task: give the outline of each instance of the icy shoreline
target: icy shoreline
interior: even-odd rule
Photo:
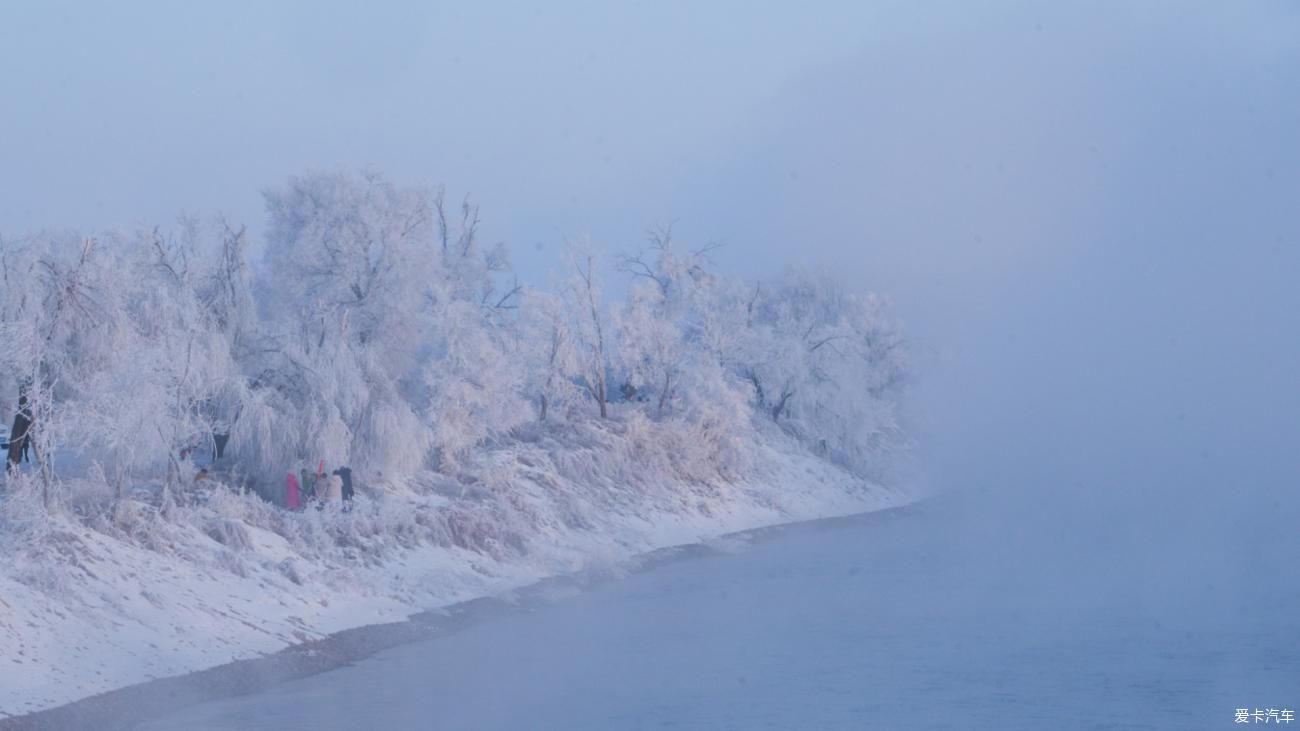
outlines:
[[[404,621],[350,628],[313,641],[289,646],[272,654],[125,687],[30,714],[0,720],[0,729],[67,729],[92,724],[104,731],[127,728],[181,707],[212,700],[258,692],[282,683],[334,669],[396,646],[448,634],[516,612],[528,611],[629,575],[646,572],[671,563],[734,551],[737,543],[747,545],[803,530],[817,530],[848,523],[861,524],[903,517],[912,509],[910,503],[863,512],[763,526],[726,534],[709,541],[668,546],[632,556],[619,565],[545,578],[526,586],[495,595],[480,597],[414,614]]]
[[[747,446],[752,462],[744,477],[701,481],[655,462],[667,457],[642,454],[641,437],[615,424],[488,451],[473,473],[437,484],[385,486],[361,500],[355,513],[285,513],[244,495],[222,498],[164,519],[145,510],[103,526],[66,514],[5,534],[10,561],[0,569],[0,719],[24,716],[114,690],[264,656],[359,627],[399,623],[425,611],[528,586],[547,577],[617,570],[633,557],[670,546],[689,544],[764,526],[879,510],[910,502],[914,495],[861,480],[773,432]],[[662,440],[663,434],[647,434],[646,442]]]

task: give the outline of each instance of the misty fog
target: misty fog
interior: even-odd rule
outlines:
[[[888,295],[905,324],[916,373],[908,419],[918,438],[914,480],[945,505],[916,525],[949,547],[932,575],[950,588],[942,600],[982,607],[1012,582],[1031,615],[1042,619],[1098,604],[1138,607],[1167,626],[1249,626],[1279,602],[1295,608],[1300,531],[1300,6],[1287,2],[1203,3],[817,3],[783,8],[728,1],[708,5],[566,2],[544,6],[320,3],[96,6],[55,3],[0,12],[0,171],[0,226],[7,232],[168,222],[184,211],[223,211],[258,235],[265,224],[262,191],[303,170],[372,166],[399,181],[446,186],[453,199],[468,193],[482,206],[484,238],[507,242],[521,280],[544,285],[562,265],[566,241],[589,238],[610,252],[637,248],[649,226],[670,222],[683,242],[724,244],[712,254],[721,269],[761,277],[793,265],[827,269],[852,290]],[[1274,677],[1296,682],[1300,668],[1283,666]],[[1238,701],[1298,704],[1295,697]]]

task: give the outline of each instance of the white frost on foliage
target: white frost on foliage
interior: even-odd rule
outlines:
[[[21,392],[30,400],[35,464],[8,477],[0,500],[0,588],[0,659],[27,666],[22,678],[0,690],[0,712],[15,713],[158,675],[203,667],[357,624],[380,621],[600,560],[767,523],[879,507],[904,498],[884,489],[909,442],[900,414],[907,373],[901,332],[883,300],[849,294],[828,276],[794,272],[758,284],[713,272],[708,249],[681,252],[666,229],[652,235],[649,250],[615,260],[632,281],[624,300],[609,308],[601,258],[593,248],[571,252],[570,275],[554,293],[517,286],[504,248],[479,244],[477,208],[467,202],[451,211],[442,192],[396,186],[374,172],[306,174],[266,193],[269,221],[264,260],[253,267],[242,227],[185,218],[178,226],[92,236],[51,232],[0,243],[0,417],[12,418]],[[357,510],[292,513],[248,495],[245,486],[273,496],[286,474],[320,464],[352,466],[359,491]],[[193,457],[228,432],[227,458],[214,475],[230,484],[195,483]],[[72,667],[95,668],[100,675],[62,682]]]

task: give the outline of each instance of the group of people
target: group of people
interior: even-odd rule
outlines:
[[[343,512],[349,512],[353,506],[354,489],[351,469],[345,466],[336,469],[331,473],[327,473],[323,460],[313,475],[305,466],[297,472],[289,471],[286,478],[285,506],[291,510],[302,510],[313,503],[318,510],[323,510],[327,504],[341,505]]]

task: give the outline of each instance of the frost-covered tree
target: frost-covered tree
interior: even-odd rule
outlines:
[[[530,418],[530,410],[521,390],[526,370],[521,357],[517,314],[522,287],[516,282],[501,288],[498,279],[509,274],[510,264],[503,245],[481,248],[478,235],[479,209],[465,201],[460,205],[458,222],[450,223],[442,190],[432,198],[437,221],[438,267],[427,297],[432,306],[432,326],[427,337],[428,359],[423,371],[426,400],[424,410],[432,431],[432,443],[442,461],[455,461],[464,456],[470,448],[507,433]]]
[[[0,368],[12,382],[9,387],[20,392],[31,422],[24,437],[32,448],[39,467],[45,505],[55,501],[52,466],[53,450],[77,424],[76,415],[58,407],[58,403],[81,395],[89,379],[123,354],[118,342],[121,334],[119,268],[111,249],[96,239],[69,234],[42,234],[25,241],[0,243],[0,272],[4,286],[0,331],[6,347],[0,351]]]
[[[164,503],[169,505],[175,490],[184,486],[181,460],[199,446],[211,449],[217,435],[229,433],[242,408],[247,389],[234,350],[238,337],[256,327],[244,280],[233,257],[239,249],[241,235],[226,226],[208,226],[189,218],[173,231],[155,229],[130,236],[112,235],[106,243],[116,254],[97,262],[101,275],[111,279],[116,307],[101,307],[100,330],[114,337],[115,356],[107,359],[65,394],[60,411],[75,416],[78,426],[67,435],[72,443],[100,464],[118,489],[135,471],[165,466]],[[218,288],[226,293],[224,297],[214,296]]]
[[[654,399],[656,415],[663,416],[667,407],[672,404],[685,372],[690,366],[693,348],[684,338],[679,322],[667,314],[661,294],[653,287],[641,284],[631,288],[628,301],[618,314],[617,320],[620,361],[627,374],[627,383],[644,397]]]
[[[249,262],[246,230],[222,220],[182,219],[176,226],[97,234],[48,233],[0,243],[0,410],[22,411],[36,464],[20,482],[41,485],[46,506],[60,503],[60,470],[67,466],[102,477],[124,498],[126,486],[144,479],[159,486],[164,509],[192,493],[186,456],[226,435],[240,470],[272,481],[298,466],[351,465],[362,478],[474,469],[477,448],[508,442],[528,420],[592,418],[588,433],[622,434],[647,461],[664,460],[693,481],[743,473],[756,427],[778,434],[768,421],[828,458],[868,475],[906,444],[898,410],[908,376],[902,332],[882,299],[851,295],[827,276],[793,272],[757,285],[712,272],[709,249],[679,250],[667,228],[654,231],[647,249],[619,258],[617,268],[633,276],[625,296],[610,309],[595,251],[570,251],[570,278],[554,293],[524,289],[512,278],[505,248],[480,241],[478,209],[467,201],[449,207],[444,192],[394,185],[375,173],[326,172],[299,176],[265,194],[269,221],[263,261]],[[638,396],[611,413],[608,390],[612,372]]]
[[[443,459],[455,460],[488,438],[506,433],[530,418],[532,412],[522,394],[524,373],[516,339],[506,326],[498,322],[477,303],[454,301],[441,308],[440,322],[431,344],[434,349],[426,371],[426,382],[429,392],[429,416],[433,429],[434,443]]]
[[[510,268],[503,247],[480,247],[477,208],[463,203],[458,221],[449,220],[442,192],[396,187],[375,173],[358,174],[318,173],[291,180],[287,188],[266,194],[271,221],[267,256],[266,307],[280,334],[254,383],[274,390],[253,403],[265,432],[275,430],[275,410],[286,404],[300,418],[286,431],[298,452],[267,455],[282,462],[308,458],[347,463],[375,473],[407,474],[421,467],[432,452],[449,459],[495,435],[505,433],[529,417],[520,393],[522,371],[513,330],[519,287],[499,288],[498,281]]]
[[[901,331],[881,299],[848,294],[831,276],[796,271],[756,289],[749,305],[745,340],[735,363],[739,373],[751,384],[756,407],[806,440],[814,448],[854,469],[869,469],[874,461],[904,444],[896,406],[905,379]]]
[[[222,217],[213,224],[219,241],[198,249],[197,254],[200,261],[200,275],[196,285],[196,294],[216,329],[225,334],[234,348],[247,348],[253,345],[248,341],[257,336],[258,319],[254,287],[254,277],[248,257],[248,239],[245,226],[236,227]]]
[[[552,410],[561,410],[573,403],[581,395],[575,381],[580,375],[580,356],[572,327],[572,319],[563,302],[558,296],[539,290],[529,290],[524,293],[521,308],[521,345],[523,349],[525,392],[537,400],[538,419],[545,422]]]
[[[427,283],[434,277],[433,212],[427,191],[394,187],[374,172],[359,176],[339,171],[292,178],[286,187],[265,193],[268,212],[266,300],[272,310],[292,318],[302,326],[302,349],[309,355],[331,337],[386,352],[386,369],[399,375],[411,367],[419,345],[409,336],[420,327],[419,316],[428,309],[422,300]]]
[[[601,419],[608,417],[608,373],[610,365],[611,344],[608,335],[607,319],[601,303],[601,283],[595,250],[588,246],[585,250],[570,250],[570,262],[574,275],[563,291],[565,305],[574,315],[574,332],[580,355],[581,382],[586,392],[597,405]]]
[[[273,462],[285,465],[301,460],[327,459],[331,464],[350,463],[367,470],[399,472],[417,469],[425,458],[430,437],[410,399],[419,382],[421,358],[430,321],[429,286],[435,278],[434,213],[427,190],[398,188],[374,173],[359,175],[340,172],[311,174],[291,179],[286,187],[265,193],[270,223],[267,239],[264,303],[274,334],[253,385],[275,390],[254,401],[259,440],[276,438],[285,446],[264,455],[268,473]]]
[[[709,318],[715,298],[713,288],[718,279],[707,270],[708,247],[681,256],[673,249],[671,228],[652,229],[650,251],[622,256],[618,269],[633,275],[632,285],[619,317],[619,355],[631,385],[640,393],[653,398],[657,415],[663,416],[676,399],[681,382],[692,365],[711,345],[703,341],[702,323]]]

